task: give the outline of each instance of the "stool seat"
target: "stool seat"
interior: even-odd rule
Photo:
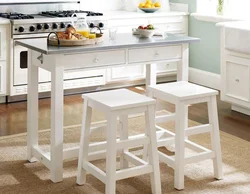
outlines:
[[[146,96],[142,95],[139,94],[126,89],[119,89],[115,90],[105,91],[92,93],[84,94],[81,96],[86,100],[88,100],[91,104],[91,101],[98,106],[99,110],[101,108],[106,111],[111,111],[125,109],[130,108],[134,108],[152,104],[155,104],[155,100]]]
[[[152,96],[158,96],[156,97],[162,96],[163,99],[167,99],[174,102],[178,100],[182,101],[185,100],[193,99],[201,97],[208,97],[219,94],[218,93],[218,91],[208,88],[198,85],[194,84],[184,81],[178,81],[180,82],[176,82],[164,84],[159,84],[155,86],[151,87],[149,85],[150,90],[155,94]]]

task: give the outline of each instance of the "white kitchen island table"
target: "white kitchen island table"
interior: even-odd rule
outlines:
[[[92,69],[123,66],[130,65],[146,64],[146,85],[151,85],[156,84],[156,76],[155,63],[160,62],[167,62],[178,61],[177,80],[183,80],[188,81],[189,43],[199,41],[199,39],[185,36],[169,35],[165,37],[142,38],[129,34],[118,34],[115,41],[110,41],[107,37],[103,43],[94,45],[70,47],[47,46],[47,39],[20,40],[15,43],[29,49],[28,54],[28,108],[27,131],[28,135],[27,142],[28,160],[31,162],[39,160],[50,170],[52,182],[59,182],[63,180],[63,160],[78,156],[78,148],[63,150],[63,101],[64,97],[63,82],[64,69]],[[38,68],[42,68],[51,72],[51,139],[50,152],[46,153],[39,148],[38,141]]]

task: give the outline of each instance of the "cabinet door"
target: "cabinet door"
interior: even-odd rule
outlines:
[[[227,56],[226,59],[225,63],[223,64],[222,73],[222,99],[224,100],[241,106],[250,107],[250,59],[242,58],[234,56]]]
[[[226,96],[234,98],[248,102],[250,102],[250,86],[249,77],[250,79],[249,71],[249,67],[250,66],[232,62],[227,62],[226,65]]]
[[[6,94],[6,63],[4,62],[0,62],[0,95],[2,95]]]
[[[107,82],[112,82],[126,80],[132,80],[141,79],[145,77],[145,70],[144,65],[137,65],[135,66],[129,66],[123,67],[111,68],[107,70]]]
[[[5,27],[0,27],[0,60],[6,60],[6,32],[7,32]]]

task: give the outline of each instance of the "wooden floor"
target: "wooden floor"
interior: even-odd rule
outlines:
[[[27,106],[26,102],[17,102],[19,103],[0,104],[0,136],[4,136],[26,132],[27,126],[26,120],[27,110]],[[231,134],[239,137],[248,141],[250,141],[250,117],[230,110],[230,104],[220,101],[218,97],[218,108],[219,116],[220,130],[224,131]],[[80,95],[72,95],[70,96],[65,96],[64,103],[64,126],[79,124],[81,123],[82,105],[82,99]],[[50,129],[50,99],[40,99],[39,102],[39,129]],[[201,104],[194,105],[189,108],[189,119],[196,121],[200,123],[208,123],[207,114],[207,107],[205,103]],[[139,87],[131,88],[132,90],[140,93],[144,93],[143,88]],[[174,111],[174,107],[170,105],[166,105],[170,111]]]

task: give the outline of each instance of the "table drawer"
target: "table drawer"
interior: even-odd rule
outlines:
[[[98,52],[84,53],[83,55],[82,53],[76,54],[72,54],[64,55],[65,57],[65,61],[64,59],[65,64],[70,64],[65,66],[65,69],[71,69],[83,67],[88,68],[101,66],[118,65],[125,64],[126,62],[126,54],[125,50],[110,50],[112,51]]]
[[[170,46],[156,47],[140,48],[134,49],[130,49],[128,53],[129,57],[129,63],[135,63],[153,61],[161,61],[171,59],[177,59],[181,58],[181,45],[176,45],[178,46]]]

